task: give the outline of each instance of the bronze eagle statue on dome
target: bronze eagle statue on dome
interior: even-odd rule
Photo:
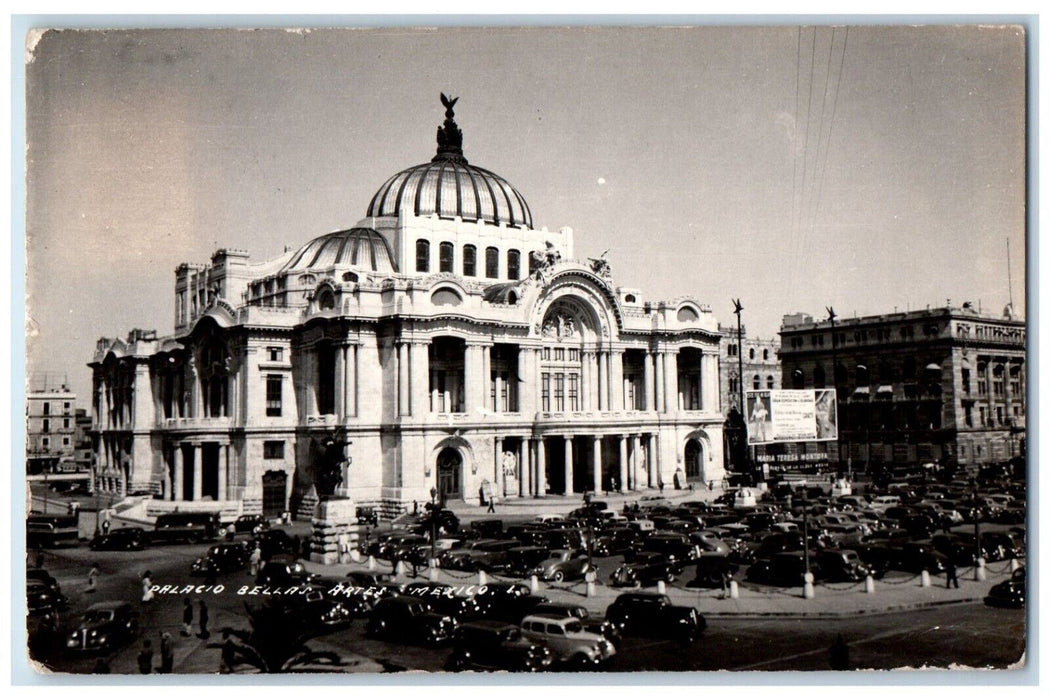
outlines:
[[[453,109],[459,98],[457,97],[447,97],[444,93],[440,93],[440,98],[443,105],[446,109],[445,116],[449,119],[454,119],[454,113]]]

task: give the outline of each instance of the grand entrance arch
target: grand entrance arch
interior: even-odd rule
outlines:
[[[262,510],[265,517],[271,518],[280,516],[286,509],[287,474],[283,471],[277,470],[266,471],[262,476]]]
[[[704,454],[703,453],[703,448],[699,440],[692,438],[687,441],[685,448],[684,457],[686,478],[687,482],[702,482],[704,478],[703,465]]]
[[[445,447],[439,454],[437,458],[437,489],[442,499],[459,499],[463,497],[463,480],[462,476],[463,462],[461,453],[457,449]]]

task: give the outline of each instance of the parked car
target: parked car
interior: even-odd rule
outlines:
[[[434,529],[436,520],[436,528],[439,533],[455,533],[459,531],[460,527],[460,522],[457,516],[450,509],[443,509],[431,510],[428,508],[427,512],[415,522],[411,529],[417,534],[428,534]]]
[[[358,506],[355,512],[358,525],[368,525],[374,527],[378,526],[378,513],[374,507]]]
[[[197,559],[191,566],[191,575],[220,575],[243,570],[250,560],[251,552],[247,544],[243,542],[225,543],[211,546],[205,554]]]
[[[258,573],[256,579],[256,584],[277,587],[289,587],[302,585],[308,583],[312,577],[295,556],[281,555],[263,564]]]
[[[38,580],[28,580],[26,586],[27,611],[30,616],[37,615],[54,614],[69,607],[69,601],[62,592]]]
[[[806,571],[804,554],[800,551],[780,552],[768,558],[760,559],[749,567],[746,574],[747,580],[752,582],[783,587],[801,587],[804,582],[804,575]],[[815,554],[811,553],[809,560],[809,572],[817,579],[821,573]]]
[[[875,577],[877,572],[879,576],[885,571],[879,571],[870,567],[861,560],[857,552],[851,549],[825,549],[817,554],[817,564],[823,578],[828,581],[835,582],[853,582],[865,580],[868,575]]]
[[[662,554],[654,552],[639,552],[633,556],[631,562],[626,562],[614,570],[610,578],[610,584],[614,587],[638,587],[655,586],[660,581],[667,583],[673,582],[682,571],[682,567],[670,561]]]
[[[576,670],[594,670],[599,668],[616,653],[615,646],[603,636],[586,630],[579,619],[567,616],[558,618],[529,615],[522,620],[521,629],[524,636],[532,641],[542,644],[550,649],[557,663]]]
[[[81,617],[77,624],[66,637],[66,648],[71,651],[87,652],[94,651],[99,652],[113,650],[125,645],[134,639],[138,632],[138,613],[131,604],[123,601],[106,601],[92,604]]]
[[[537,565],[531,573],[546,581],[561,582],[567,580],[576,580],[584,578],[589,571],[596,570],[588,559],[587,553],[566,549],[552,550],[550,557]]]
[[[261,515],[257,514],[252,515],[246,514],[240,516],[234,521],[233,526],[234,532],[238,533],[251,533],[256,534],[270,528],[270,523],[268,519]]]
[[[98,551],[138,551],[144,549],[148,542],[148,535],[144,529],[136,527],[124,527],[112,530],[108,533],[101,533],[95,536],[89,543],[90,549]]]
[[[284,529],[268,529],[260,531],[254,535],[253,542],[260,547],[262,558],[264,561],[285,553],[298,554],[295,541]]]
[[[559,618],[573,617],[581,621],[587,631],[602,635],[615,645],[619,644],[621,637],[620,627],[605,619],[592,617],[586,607],[569,603],[558,603],[548,602],[540,604],[533,608],[531,615]]]
[[[525,636],[518,625],[492,620],[479,620],[461,625],[455,634],[453,651],[446,663],[445,670],[454,671],[472,670],[534,672],[548,670],[554,659],[551,650],[543,644],[534,642]]]
[[[398,596],[378,601],[370,613],[366,627],[366,633],[372,637],[412,644],[423,644],[433,646],[451,641],[457,627],[456,622],[450,616],[434,613],[431,604],[423,598],[407,596]]]
[[[986,605],[997,607],[1007,607],[1020,608],[1025,606],[1026,592],[1026,570],[1024,566],[1013,573],[1010,579],[993,586],[984,600]]]
[[[478,520],[470,523],[469,531],[476,532],[479,538],[496,539],[502,539],[504,535],[503,521],[498,519],[489,519],[487,520]]]
[[[594,540],[592,551],[595,556],[610,556],[623,553],[630,549],[638,537],[636,531],[628,527],[614,527],[606,530]]]
[[[700,554],[698,546],[691,543],[688,537],[684,534],[662,531],[658,531],[651,534],[639,543],[635,543],[635,550],[640,551],[655,552],[664,555],[674,567],[683,567],[690,562],[699,558]],[[629,551],[625,556],[626,561],[632,557]]]
[[[667,595],[651,593],[626,593],[621,595],[606,609],[606,619],[618,626],[623,635],[635,635],[677,640],[684,643],[689,643],[697,640],[706,628],[706,619],[693,607],[674,605]]]
[[[481,609],[481,618],[499,620],[517,624],[538,605],[549,602],[548,597],[533,595],[528,587],[520,584],[496,584],[490,583],[485,586],[484,592],[479,592],[473,597]]]
[[[150,544],[181,542],[197,543],[212,540],[226,533],[221,526],[219,513],[214,512],[163,513],[157,517],[154,528],[149,534]]]

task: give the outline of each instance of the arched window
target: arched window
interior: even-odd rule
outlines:
[[[763,360],[768,362],[769,358],[769,350],[767,349],[763,349]]]
[[[439,247],[439,271],[450,273],[454,272],[454,245],[450,242],[442,242]]]
[[[677,313],[677,317],[680,322],[692,322],[697,321],[699,317],[695,309],[690,306],[682,306]]]
[[[467,244],[463,248],[463,275],[466,276],[472,277],[476,276],[476,246]]]
[[[497,248],[493,247],[486,248],[486,270],[485,275],[487,278],[494,279],[498,278],[499,252]]]
[[[761,377],[756,374],[753,378],[753,389],[757,390],[761,389]]]
[[[507,252],[507,275],[509,279],[514,280],[520,279],[520,251],[512,249]]]
[[[768,375],[766,380],[767,386],[766,388],[771,390],[775,388],[775,380],[773,375]]]
[[[754,360],[755,360],[756,355],[754,347],[749,350],[749,359],[753,361]]]
[[[429,241],[420,238],[416,243],[416,272],[428,272],[430,265],[430,246]]]
[[[317,304],[318,309],[323,310],[330,310],[335,308],[335,296],[333,292],[330,288],[325,288],[320,293],[318,297]]]

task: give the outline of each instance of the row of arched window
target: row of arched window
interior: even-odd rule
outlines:
[[[476,245],[466,244],[462,249],[460,273],[466,277],[478,277],[478,253]],[[454,244],[450,242],[441,242],[438,247],[438,272],[457,273]],[[415,268],[417,272],[431,272],[431,245],[428,240],[420,239],[416,241],[416,263]],[[487,247],[484,252],[484,278],[499,279],[500,251],[495,247]],[[516,249],[506,251],[506,278],[513,280],[522,279],[522,252]],[[536,270],[536,261],[530,256],[528,272],[531,276]]]

